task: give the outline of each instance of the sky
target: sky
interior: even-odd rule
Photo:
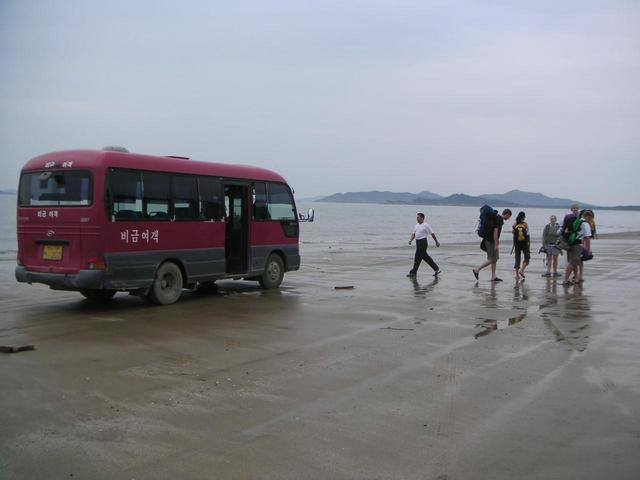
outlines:
[[[603,205],[640,204],[640,1],[412,1],[336,0],[309,1],[139,0],[0,0],[0,188],[16,188],[21,166],[31,157],[51,151],[121,145],[136,153],[186,156],[198,160],[254,165],[276,170],[288,180],[300,198],[350,191],[382,190],[475,195],[521,189]]]

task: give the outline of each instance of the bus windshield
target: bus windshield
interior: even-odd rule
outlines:
[[[57,207],[64,206],[89,206],[92,202],[92,179],[89,171],[77,170],[68,170],[66,171],[55,171],[33,172],[23,174],[20,180],[19,201],[19,206],[36,206],[40,207],[53,206]]]

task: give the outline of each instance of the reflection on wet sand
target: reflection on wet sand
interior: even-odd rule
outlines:
[[[435,277],[431,282],[421,285],[415,277],[410,277],[411,281],[413,285],[414,291],[414,295],[418,297],[424,297],[428,293],[432,291],[435,286],[439,281],[439,277]]]
[[[589,300],[580,284],[560,289],[558,283],[555,279],[547,279],[539,299],[539,304],[537,308],[545,326],[550,330],[557,340],[567,344],[576,351],[584,351],[588,345],[589,337],[587,333],[591,325],[592,316]],[[472,293],[480,297],[480,303],[483,308],[488,310],[483,317],[477,317],[476,329],[481,329],[474,334],[475,339],[520,323],[526,318],[527,312],[534,313],[529,309],[536,308],[532,303],[536,296],[525,283],[520,281],[515,283],[513,289],[512,304],[507,306],[508,300],[503,295],[497,296],[495,283],[488,288],[481,288],[477,282]],[[505,319],[500,317],[500,312],[505,310],[520,311],[517,315],[513,315]]]
[[[473,295],[481,297],[481,306],[487,308],[493,309],[503,307],[499,304],[498,304],[496,292],[496,283],[491,281],[489,289],[485,288],[481,288],[478,282],[476,282],[473,289]]]
[[[526,318],[526,313],[522,313],[514,317],[510,317],[505,321],[499,321],[491,319],[484,319],[483,322],[475,325],[476,328],[481,328],[482,330],[475,334],[474,337],[476,339],[480,337],[485,336],[494,331],[501,330],[509,326],[515,325],[519,323]]]
[[[513,298],[515,302],[522,301],[529,301],[529,293],[528,288],[525,283],[521,282],[516,282],[514,286],[514,293]]]
[[[546,283],[543,293],[544,302],[540,304],[540,314],[545,324],[559,341],[567,344],[576,351],[584,351],[587,347],[589,339],[588,331],[592,321],[591,308],[588,297],[580,284],[564,287],[559,296],[557,282],[549,279]]]
[[[481,322],[475,324],[475,328],[482,329],[474,335],[475,339],[519,323],[526,317],[526,306],[519,305],[520,302],[525,302],[529,300],[529,292],[524,283],[516,281],[513,292],[513,304],[510,309],[517,310],[523,310],[523,313],[503,319],[477,317]],[[474,294],[481,295],[481,305],[485,308],[499,311],[508,309],[509,306],[499,303],[495,283],[491,283],[489,289],[482,289],[477,282],[474,287]]]

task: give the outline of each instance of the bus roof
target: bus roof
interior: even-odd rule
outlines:
[[[29,160],[23,168],[23,172],[59,167],[65,162],[72,162],[72,168],[80,168],[93,169],[97,167],[103,167],[126,168],[143,170],[215,176],[239,179],[271,181],[286,183],[285,179],[277,173],[267,169],[250,166],[198,161],[182,158],[156,156],[117,151],[85,150],[69,150],[44,154]],[[55,167],[49,163],[55,163]],[[44,164],[50,164],[47,168]]]

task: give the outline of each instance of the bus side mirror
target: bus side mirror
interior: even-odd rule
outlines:
[[[314,220],[314,209],[312,208],[310,208],[306,217],[302,214],[299,214],[299,221],[302,222],[313,222]]]

